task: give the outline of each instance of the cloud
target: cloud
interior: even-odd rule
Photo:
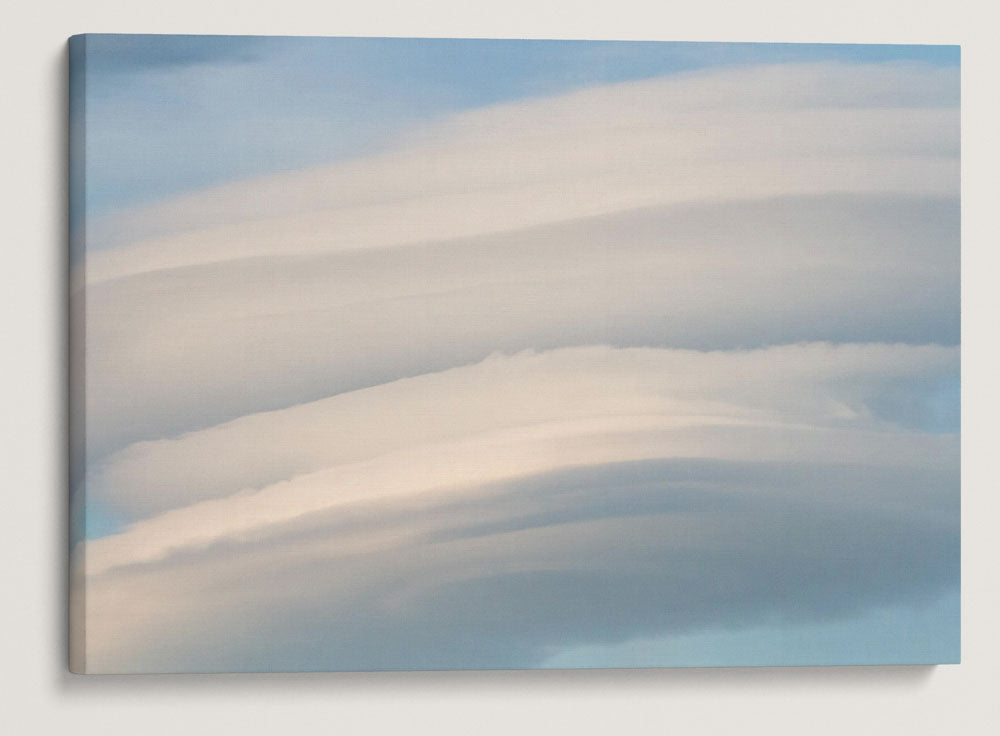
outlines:
[[[482,234],[647,206],[753,197],[838,193],[887,193],[956,196],[958,189],[958,70],[914,64],[880,65],[807,64],[705,71],[589,89],[548,99],[500,104],[447,117],[409,134],[392,150],[352,161],[230,184],[90,223],[89,281],[149,270],[249,256],[381,247]],[[129,248],[99,252],[123,241]]]
[[[562,651],[730,627],[812,624],[933,603],[955,588],[958,566],[958,437],[954,434],[959,332],[958,70],[908,64],[852,65],[823,63],[724,69],[596,88],[457,114],[413,131],[389,150],[348,162],[220,186],[88,224],[89,249],[73,280],[86,311],[86,496],[124,521],[122,530],[76,547],[75,568],[85,576],[86,658],[90,671],[540,666]]]
[[[946,200],[832,198],[784,200],[638,212],[492,236],[413,247],[305,257],[270,257],[159,271],[87,286],[88,342],[93,355],[88,376],[88,443],[92,457],[137,441],[206,427],[236,417],[480,360],[496,350],[546,349],[583,344],[642,345],[711,349],[805,341],[958,342],[957,204]]]
[[[244,64],[260,60],[269,42],[267,38],[248,36],[114,34],[86,34],[85,39],[88,65],[92,71],[108,74],[136,74],[150,71],[209,64]]]
[[[88,667],[94,671],[247,670],[532,666],[561,648],[654,635],[666,636],[714,627],[836,620],[879,605],[925,605],[952,587],[958,572],[957,476],[951,471],[805,463],[686,461],[634,463],[577,469],[405,504],[357,506],[289,526],[280,536],[250,534],[151,563],[116,569],[88,580]]]
[[[744,352],[582,349],[510,356],[245,419],[179,439],[137,446],[115,458],[104,482],[123,496],[110,501],[147,517],[116,535],[86,542],[89,667],[101,669],[182,667],[252,669],[290,666],[304,639],[328,642],[317,650],[329,667],[510,666],[535,663],[555,646],[688,628],[729,619],[734,600],[745,616],[824,617],[879,601],[920,600],[944,589],[957,556],[957,438],[908,432],[866,412],[864,400],[874,381],[954,370],[958,351],[942,347],[805,345]],[[414,635],[413,643],[375,655],[363,648],[397,625]],[[487,626],[484,645],[447,653],[441,621],[460,638]],[[263,636],[241,628],[246,609],[267,632],[267,650],[237,647],[235,638]],[[201,659],[184,640],[227,649],[220,659]],[[151,636],[161,641],[164,659],[144,645]],[[504,600],[504,616],[490,614],[488,601]]]
[[[480,360],[495,350],[548,349],[581,344],[646,345],[708,349],[824,340],[958,343],[958,119],[955,70],[904,64],[866,65],[816,64],[708,71],[586,90],[550,99],[499,105],[446,118],[385,153],[351,162],[222,186],[91,225],[86,263],[87,335],[92,357],[87,384],[88,450],[92,459],[140,440],[204,428],[239,416]]]
[[[749,351],[723,352],[592,347],[492,357],[478,364],[396,381],[280,410],[250,415],[181,437],[133,444],[96,466],[88,482],[89,497],[135,519],[293,478],[301,485],[310,473],[333,467],[357,468],[354,480],[324,476],[318,482],[324,487],[365,487],[379,468],[395,477],[392,482],[407,493],[423,483],[415,468],[443,468],[455,477],[437,485],[456,485],[488,477],[496,459],[495,478],[571,465],[670,456],[806,458],[844,453],[843,459],[872,461],[874,446],[854,444],[856,438],[877,430],[910,431],[871,411],[893,385],[904,393],[896,399],[908,408],[921,392],[906,389],[913,381],[956,374],[959,349],[936,346],[811,344]],[[219,522],[205,522],[206,507],[190,511],[203,522],[178,522],[185,529],[223,529],[233,510],[221,507]],[[308,503],[286,503],[289,516],[301,513]],[[284,482],[274,493],[288,499],[294,490]],[[335,503],[342,494],[321,493],[323,502]],[[906,457],[907,464],[931,461],[926,457]],[[841,438],[833,448],[824,447],[833,435]],[[756,440],[769,436],[764,447]]]
[[[730,44],[542,41],[526,40],[108,35],[87,35],[87,217],[232,180],[370,155],[418,120],[511,99],[554,94],[589,86],[653,77],[708,66],[802,60],[907,62],[921,59],[932,73],[936,65],[958,66],[958,47],[887,45]],[[931,88],[925,97],[940,105]]]

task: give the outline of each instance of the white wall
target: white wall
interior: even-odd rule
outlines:
[[[295,733],[300,729],[371,733],[422,732],[530,733],[545,732],[623,733],[677,728],[684,733],[988,733],[1000,723],[997,626],[998,484],[990,466],[998,436],[988,419],[998,413],[996,325],[999,266],[995,221],[998,180],[997,24],[988,1],[787,0],[658,2],[505,0],[428,2],[285,0],[173,0],[147,3],[107,0],[23,0],[3,10],[0,162],[3,202],[0,330],[6,354],[0,362],[0,467],[3,471],[0,542],[5,600],[0,606],[0,720],[6,733]],[[66,674],[64,624],[65,378],[65,38],[78,32],[174,32],[340,35],[395,35],[743,41],[925,42],[963,44],[964,455],[963,478],[963,665],[935,668],[834,668],[326,675],[79,678]]]

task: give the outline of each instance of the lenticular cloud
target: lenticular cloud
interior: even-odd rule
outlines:
[[[81,543],[75,563],[87,580],[85,661],[89,672],[536,666],[575,647],[775,623],[791,627],[889,608],[920,609],[954,590],[958,577],[958,443],[955,410],[959,356],[958,72],[912,65],[788,64],[690,73],[478,109],[426,124],[376,156],[217,187],[95,222],[79,274],[86,305],[86,498],[122,519],[117,533]]]

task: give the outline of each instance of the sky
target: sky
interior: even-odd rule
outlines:
[[[412,125],[450,113],[513,100],[552,95],[590,86],[650,78],[708,67],[802,61],[888,62],[913,61],[957,68],[958,46],[628,42],[450,39],[117,35],[88,35],[88,114],[86,212],[93,217],[182,192],[236,179],[361,156],[384,147]]]
[[[70,124],[85,134],[72,153],[87,186],[75,200],[74,304],[85,321],[84,369],[73,397],[85,427],[75,441],[73,479],[79,521],[74,598],[87,635],[74,637],[76,668],[92,672],[931,663],[957,661],[959,650],[959,61],[956,47],[87,35],[77,42]]]

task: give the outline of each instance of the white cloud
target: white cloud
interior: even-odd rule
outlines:
[[[956,72],[913,65],[822,65],[704,72],[588,90],[547,100],[499,105],[446,119],[386,154],[326,168],[290,173],[199,192],[91,228],[86,266],[88,449],[91,459],[139,440],[204,428],[239,416],[482,359],[493,351],[595,344],[717,348],[816,340],[955,343],[958,339],[958,109],[951,105]]]
[[[356,487],[382,466],[402,491],[426,486],[416,469],[441,467],[457,474],[451,480],[431,482],[428,489],[544,471],[563,466],[655,457],[696,456],[734,459],[812,457],[811,446],[830,442],[826,428],[843,440],[820,453],[844,452],[846,461],[860,451],[868,461],[874,448],[854,445],[854,436],[891,426],[871,413],[865,402],[887,384],[909,378],[948,375],[957,370],[959,349],[935,346],[839,345],[816,344],[736,352],[707,352],[653,349],[616,350],[594,347],[492,357],[478,364],[401,380],[276,411],[254,414],[181,437],[133,444],[99,464],[88,481],[89,496],[138,520],[159,512],[301,476],[334,466],[356,468],[354,481],[322,476],[315,480],[324,488]],[[778,448],[744,445],[767,433],[790,435]],[[316,502],[336,503],[346,492],[331,490]],[[303,504],[287,502],[289,515],[303,512]],[[291,489],[284,484],[274,492],[287,500]],[[932,461],[911,456],[906,462]]]
[[[848,514],[857,526],[888,515],[907,528],[948,526],[948,487],[940,485],[957,467],[957,437],[908,432],[870,415],[863,400],[874,382],[953,371],[958,349],[941,347],[802,345],[754,351],[720,352],[586,348],[492,358],[480,364],[397,382],[278,412],[261,414],[170,441],[138,445],[113,458],[102,480],[113,504],[147,514],[159,507],[171,509],[128,527],[123,533],[86,543],[89,660],[98,669],[116,669],[148,653],[111,654],[134,636],[137,647],[155,629],[189,618],[195,640],[208,621],[219,627],[245,607],[267,611],[286,584],[259,576],[295,574],[295,588],[322,590],[332,608],[354,599],[355,614],[376,617],[399,595],[416,607],[448,580],[464,585],[510,575],[563,569],[605,580],[649,571],[633,558],[666,527],[682,534],[685,564],[704,564],[692,549],[717,544],[700,523],[689,526],[687,504],[712,509],[710,527],[729,528],[731,514],[761,506],[808,517]],[[650,495],[635,481],[559,484],[545,493],[518,491],[552,474],[623,467],[650,460],[697,461],[709,463],[708,481],[670,480],[669,469],[654,475],[665,487]],[[772,477],[754,480],[754,470],[733,478],[723,470],[733,462],[760,468],[789,466],[790,488]],[[771,554],[787,541],[748,538],[726,542],[730,554]],[[625,534],[617,541],[627,553],[608,570],[597,555],[612,534]],[[305,593],[282,606],[322,605]],[[297,636],[309,636],[310,624],[293,617]],[[643,506],[671,502],[680,490],[681,509]],[[917,568],[913,594],[930,584]],[[697,596],[697,580],[682,585],[678,592]],[[404,569],[408,581],[401,591],[391,584]],[[910,550],[904,564],[929,565]],[[463,551],[440,559],[442,545]],[[428,568],[416,562],[428,554],[437,561]],[[796,553],[811,555],[807,540]]]
[[[634,213],[611,218],[410,249],[308,257],[274,257],[155,272],[88,287],[88,447],[93,457],[135,441],[207,427],[239,416],[480,360],[492,352],[591,344],[717,348],[814,340],[955,343],[958,338],[957,207],[949,201],[801,200]]]
[[[831,193],[885,193],[953,196],[957,194],[959,126],[957,71],[912,64],[860,66],[819,64],[711,71],[592,89],[545,100],[502,104],[444,119],[384,154],[345,163],[222,186],[91,224],[89,231],[88,282],[156,269],[269,254],[308,253],[392,246],[479,235],[643,207],[689,202]]]

